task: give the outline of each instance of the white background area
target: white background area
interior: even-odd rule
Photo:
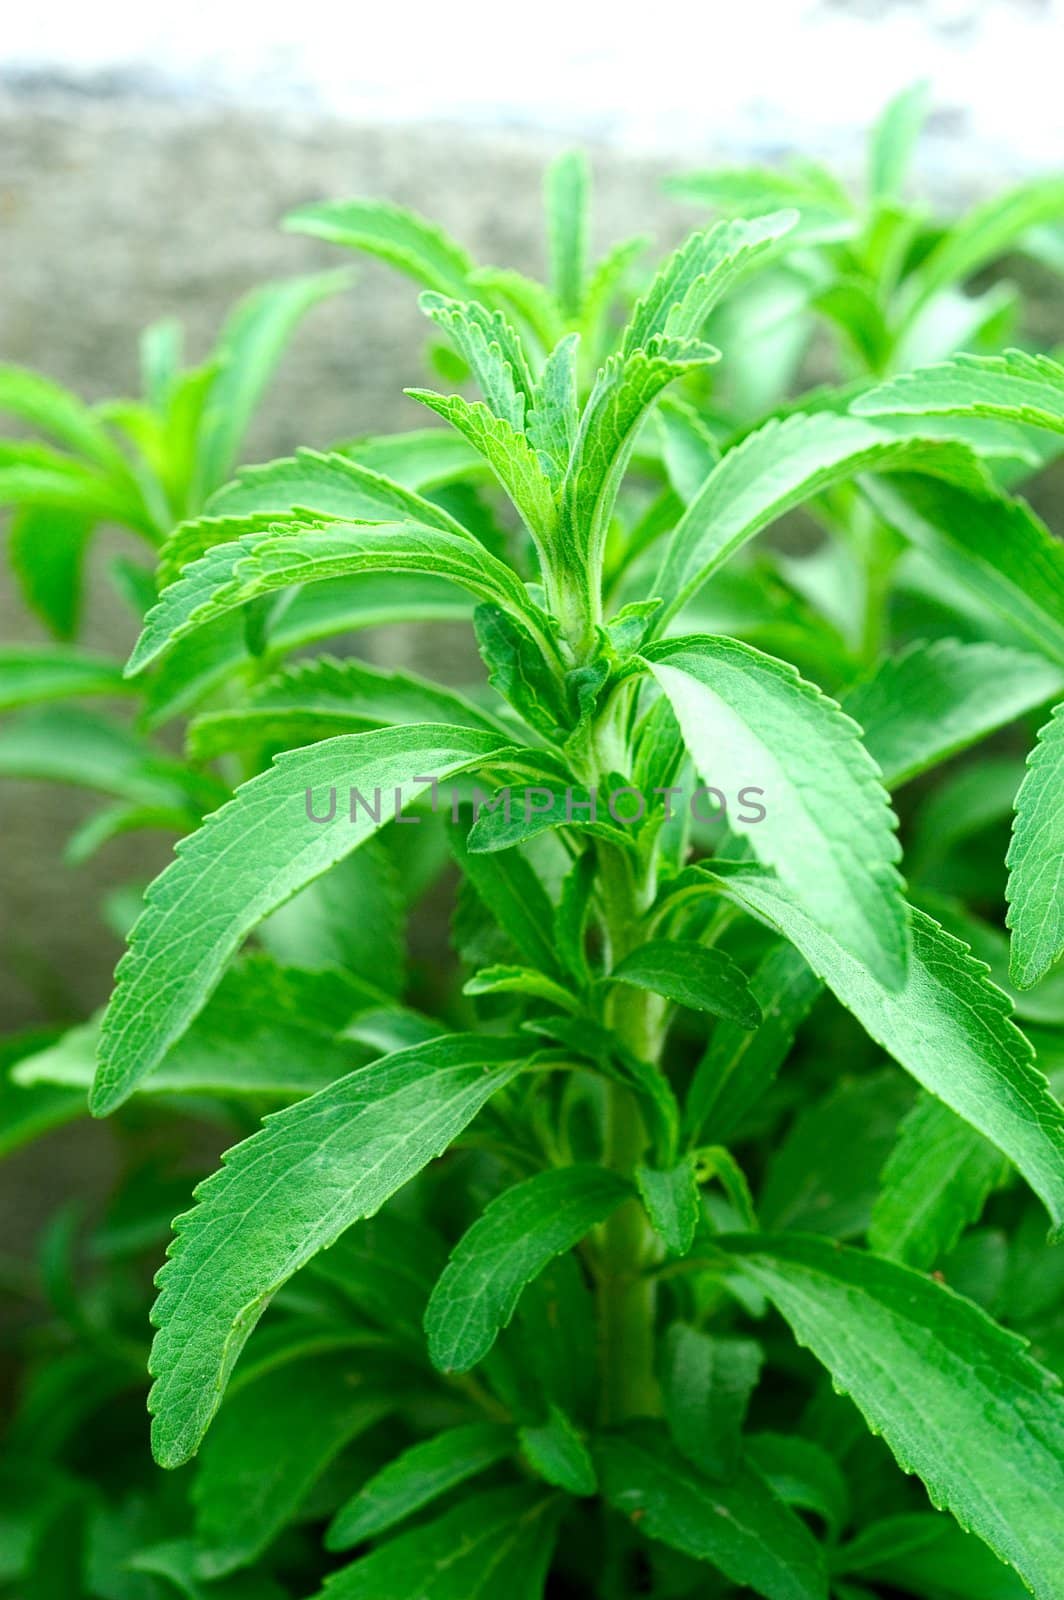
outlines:
[[[419,120],[575,134],[635,151],[777,153],[794,146],[837,156],[891,93],[919,76],[931,79],[942,160],[954,141],[963,144],[966,167],[1042,169],[1064,163],[1064,0],[704,0],[699,4],[560,0],[320,0],[268,5],[239,0],[52,0],[40,7],[8,0],[0,28],[0,78],[72,81],[95,92],[131,87],[350,117],[374,123]]]

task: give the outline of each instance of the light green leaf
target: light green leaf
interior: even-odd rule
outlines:
[[[1007,1174],[1009,1166],[999,1150],[940,1101],[926,1095],[902,1122],[898,1138],[884,1168],[868,1231],[869,1245],[878,1253],[898,1259],[917,1269],[929,1270],[954,1247],[965,1227],[978,1220],[988,1196]]]
[[[385,201],[359,197],[353,200],[307,204],[286,215],[283,226],[289,231],[309,234],[335,244],[361,251],[384,260],[428,288],[463,299],[469,292],[469,277],[474,265],[470,256],[434,224],[405,208]]]
[[[97,1116],[113,1109],[154,1066],[200,1010],[244,938],[263,919],[370,836],[395,814],[397,788],[409,801],[428,786],[411,781],[422,774],[441,780],[478,764],[502,748],[501,741],[476,731],[425,726],[388,729],[340,737],[287,755],[244,787],[193,836],[182,842],[175,861],[148,890],[143,914],[133,931],[104,1022],[92,1107]],[[310,797],[323,786],[344,795],[340,818],[326,825],[310,821]],[[364,805],[355,807],[355,818],[345,816],[348,791],[354,787],[373,806],[375,791],[383,791],[378,818]]]
[[[677,340],[697,339],[711,310],[738,280],[763,259],[775,253],[778,244],[799,220],[797,211],[784,210],[754,219],[720,222],[692,234],[665,263],[637,305],[623,336],[622,353],[626,359],[639,349],[648,350],[655,335]]]
[[[514,1451],[515,1439],[512,1429],[492,1423],[473,1423],[455,1427],[408,1448],[378,1472],[338,1510],[325,1535],[326,1548],[335,1551],[346,1549],[389,1529],[459,1485],[484,1472]]]
[[[126,671],[134,675],[192,631],[250,601],[292,586],[379,571],[429,574],[447,578],[481,598],[497,602],[520,614],[530,614],[530,601],[517,576],[476,542],[415,523],[362,525],[337,522],[290,531],[250,533],[230,543],[215,545],[168,587],[147,617]]]
[[[898,787],[1064,691],[1064,668],[1035,654],[992,643],[941,639],[914,643],[897,656],[884,658],[873,676],[843,696],[843,709],[863,728],[863,742],[883,772],[887,786]]]
[[[948,1509],[1017,1571],[1040,1600],[1057,1600],[1064,1544],[1058,1511],[1064,1491],[1064,1404],[1055,1379],[1026,1356],[1022,1341],[998,1327],[977,1308],[921,1274],[827,1240],[782,1235],[729,1241],[728,1255],[774,1303],[798,1337],[830,1371],[835,1385],[852,1397],[874,1431],[883,1435],[904,1470],[918,1472],[936,1505]]]
[[[579,335],[570,333],[555,346],[545,364],[533,396],[532,408],[527,418],[526,429],[529,441],[548,463],[552,481],[560,481],[570,460],[579,423],[577,372]]]
[[[871,200],[879,202],[896,200],[901,192],[908,170],[913,148],[918,138],[928,111],[929,87],[926,82],[918,82],[906,88],[889,102],[876,124],[870,139],[868,155],[868,190]]]
[[[210,385],[199,425],[193,481],[189,497],[197,509],[231,472],[249,422],[274,369],[299,320],[318,302],[350,286],[350,274],[342,270],[263,285],[241,301],[228,318],[212,355],[219,371]]]
[[[231,1392],[202,1450],[192,1490],[199,1550],[197,1566],[203,1578],[216,1578],[254,1562],[282,1532],[327,1466],[345,1446],[397,1407],[397,1388],[381,1389],[381,1372],[360,1372],[359,1351],[316,1352],[307,1360],[283,1363]]]
[[[496,1197],[457,1243],[430,1300],[424,1320],[431,1359],[439,1371],[467,1372],[489,1352],[500,1330],[509,1324],[523,1289],[556,1256],[569,1250],[631,1195],[629,1182],[608,1169],[588,1165],[546,1170]]]
[[[672,704],[700,778],[729,795],[749,787],[763,791],[764,819],[747,825],[729,815],[730,825],[744,834],[757,857],[774,868],[817,925],[827,931],[885,985],[899,987],[904,981],[908,951],[907,913],[896,865],[900,850],[894,832],[896,822],[874,764],[860,742],[858,726],[814,686],[802,680],[795,669],[737,641],[706,636],[662,642],[646,653],[651,670]]]
[[[469,402],[458,396],[445,397],[426,390],[410,389],[405,392],[450,422],[482,455],[512,501],[541,552],[551,549],[555,539],[556,514],[551,483],[528,439],[480,402]]]
[[[1004,253],[1039,224],[1059,220],[1064,214],[1064,177],[1054,174],[1047,177],[1034,178],[977,206],[945,232],[941,241],[919,265],[907,281],[906,309],[909,320],[935,294],[952,284],[961,282]]]
[[[544,1424],[523,1426],[518,1430],[522,1452],[532,1469],[548,1483],[575,1496],[590,1496],[596,1492],[597,1482],[594,1467],[586,1445],[568,1417],[558,1406],[551,1404],[547,1420]]]
[[[711,1334],[679,1321],[669,1328],[663,1344],[662,1392],[666,1418],[677,1449],[700,1470],[717,1479],[733,1474],[740,1454],[742,1428],[750,1398],[758,1382],[763,1357],[759,1346],[749,1340]]]
[[[659,572],[649,585],[650,592],[663,597],[666,606],[658,623],[663,624],[704,582],[748,540],[774,520],[837,483],[861,473],[912,469],[954,478],[976,489],[989,481],[973,454],[958,443],[898,434],[853,417],[826,412],[770,420],[725,454],[684,514],[668,544]]]
[[[1016,798],[1016,815],[1007,862],[1010,872],[1007,890],[1009,905],[1007,923],[1012,933],[1010,970],[1014,982],[1022,989],[1032,988],[1064,954],[1064,736],[1064,703],[1055,707],[1051,719],[1040,732],[1038,742],[1029,759],[1026,775]]]
[[[593,572],[601,565],[603,545],[620,484],[628,464],[637,430],[659,395],[669,384],[693,369],[719,359],[719,351],[692,340],[672,340],[658,335],[646,349],[634,348],[629,354],[611,356],[598,375],[582,416],[562,490],[562,516],[567,548],[586,553]]]
[[[965,493],[958,487],[925,478],[902,476],[891,481],[864,484],[865,493],[884,520],[931,559],[946,579],[970,590],[1012,628],[1039,651],[1060,665],[1064,660],[1064,544],[1056,540],[1026,504],[1003,496]]]
[[[76,509],[29,503],[19,506],[10,519],[9,555],[13,573],[30,608],[39,615],[56,637],[69,640],[77,631],[81,602],[81,574],[86,547],[96,524],[96,517]]]
[[[229,750],[273,745],[290,748],[343,732],[353,732],[375,726],[435,721],[505,733],[498,720],[459,694],[409,674],[383,670],[357,658],[320,657],[297,661],[254,689],[240,710],[204,713],[189,726],[188,751],[192,758],[203,762]]]
[[[223,1096],[256,1095],[275,1101],[294,1099],[321,1089],[366,1059],[365,1048],[339,1036],[355,1014],[382,999],[366,986],[336,971],[317,973],[279,966],[259,953],[241,960],[227,973],[205,1008],[156,1068],[137,1085],[141,1093]],[[93,1082],[100,1024],[96,1021],[73,1029],[49,1047],[20,1061],[12,1076],[19,1084],[76,1087],[84,1095]]]
[[[701,1213],[701,1200],[693,1160],[688,1156],[667,1171],[640,1164],[635,1171],[636,1184],[650,1220],[672,1256],[685,1256],[691,1248]]]
[[[133,485],[53,449],[35,442],[0,440],[0,506],[49,508],[97,521],[110,520],[142,532],[151,531],[151,522]]]
[[[543,973],[529,968],[499,964],[481,969],[464,984],[463,993],[469,995],[504,993],[515,993],[545,1000],[566,1011],[574,1011],[577,1005],[575,997],[566,989]]]
[[[71,696],[117,695],[128,691],[130,686],[123,681],[121,663],[105,656],[72,648],[14,646],[0,649],[0,710]]]
[[[343,446],[341,452],[348,458],[406,488],[422,494],[476,475],[482,464],[482,458],[467,442],[448,429],[436,427],[381,435],[361,436]]]
[[[630,951],[613,969],[605,981],[624,983],[662,995],[678,1004],[724,1017],[746,1028],[756,1028],[761,1020],[760,1009],[750,991],[745,974],[724,952],[691,941],[662,940],[647,942]]]
[[[47,1132],[85,1114],[87,1107],[84,1090],[66,1088],[47,1082],[30,1082],[20,1076],[20,1069],[40,1054],[54,1047],[49,1032],[34,1030],[30,1033],[10,1035],[0,1044],[0,1157],[4,1157]]]
[[[966,947],[918,910],[913,912],[913,950],[907,982],[899,992],[885,989],[827,932],[816,927],[781,884],[740,867],[718,879],[735,901],[788,937],[870,1035],[923,1086],[1008,1155],[1046,1205],[1056,1234],[1064,1228],[1064,1113],[1035,1064],[1030,1044],[1012,1023],[1007,998],[986,979],[984,966],[972,959]]]
[[[195,1452],[217,1409],[239,1353],[273,1295],[302,1266],[361,1218],[373,1215],[387,1199],[452,1142],[490,1097],[520,1071],[528,1041],[457,1035],[398,1052],[350,1074],[302,1102],[266,1119],[261,1131],[227,1153],[221,1169],[196,1189],[196,1208],[177,1219],[168,1261],[157,1279],[160,1292],[153,1311],[156,1334],[149,1368],[156,1381],[148,1403],[153,1414],[153,1448],[160,1465],[177,1466]]]
[[[553,1552],[556,1526],[563,1504],[560,1496],[547,1496],[529,1487],[495,1489],[464,1499],[438,1518],[399,1535],[360,1560],[331,1575],[316,1600],[431,1600],[494,1600],[503,1594],[509,1600],[542,1600],[547,1571]]]
[[[99,416],[68,389],[37,372],[7,363],[0,363],[0,412],[13,416],[108,471],[117,471],[120,476],[126,475],[129,469],[124,457]]]
[[[782,206],[798,208],[802,213],[826,210],[843,216],[852,210],[852,203],[835,178],[823,168],[804,161],[787,170],[759,166],[727,168],[680,175],[666,179],[666,190],[680,198],[705,205],[734,216],[753,216]]]
[[[325,454],[302,448],[293,457],[241,469],[234,480],[211,496],[208,507],[211,517],[244,517],[269,513],[276,515],[299,511],[310,515],[354,521],[393,521],[410,519],[459,535],[470,536],[448,513],[413,489],[343,452]],[[175,530],[161,552],[161,561],[171,569],[182,566],[207,547],[193,543],[186,525]]]
[[[192,804],[215,805],[227,794],[224,786],[212,777],[195,773],[178,761],[158,753],[127,726],[78,706],[42,706],[23,709],[0,724],[0,777],[36,779],[94,789],[135,804],[170,809],[188,815]]]
[[[1064,433],[1064,367],[1049,357],[1010,350],[998,357],[957,356],[951,361],[895,377],[857,397],[851,410],[863,416],[899,415],[987,417]]]
[[[270,915],[258,930],[258,938],[277,959],[314,972],[342,969],[384,995],[397,996],[403,988],[405,969],[405,914],[396,862],[380,840],[374,839],[341,860]]]
[[[527,409],[531,406],[534,386],[526,355],[519,336],[500,311],[492,312],[475,301],[460,301],[429,291],[420,296],[420,308],[447,334],[467,365],[491,413],[519,433],[523,429]]]
[[[588,246],[590,176],[586,157],[581,150],[565,152],[547,169],[545,190],[551,285],[566,317],[575,318],[581,314]]]
[[[641,1532],[720,1570],[729,1580],[771,1600],[826,1600],[828,1589],[824,1554],[802,1522],[775,1495],[754,1469],[745,1464],[727,1481],[707,1479],[672,1448],[661,1431],[649,1428],[603,1439],[595,1445],[594,1455],[605,1499],[622,1515],[635,1519]]]

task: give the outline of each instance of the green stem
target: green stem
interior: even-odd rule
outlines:
[[[654,1361],[657,1284],[645,1272],[658,1253],[658,1243],[640,1202],[634,1198],[619,1208],[602,1228],[598,1293],[601,1387],[600,1410],[602,1423],[615,1423],[633,1416],[660,1413],[660,1399]],[[634,881],[630,860],[613,845],[603,844],[599,849],[601,887],[610,957],[614,963],[639,941],[638,926],[649,888]],[[618,984],[610,995],[607,1021],[621,1041],[644,1059],[656,1062],[661,1052],[663,1005],[657,996]],[[646,1152],[647,1134],[638,1102],[625,1086],[613,1082],[608,1086],[604,1144],[605,1164],[630,1178]]]

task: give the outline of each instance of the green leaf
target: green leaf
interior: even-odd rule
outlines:
[[[724,952],[691,941],[673,940],[652,940],[630,951],[613,969],[606,981],[620,982],[662,995],[678,1004],[726,1018],[743,1027],[756,1028],[761,1020],[761,1012],[750,990],[745,974]]]
[[[650,1429],[600,1440],[593,1451],[605,1498],[617,1511],[633,1520],[644,1533],[692,1557],[711,1564],[733,1582],[771,1600],[827,1600],[827,1575],[822,1551],[798,1517],[781,1503],[754,1469],[744,1464],[727,1482],[705,1478],[669,1445],[662,1431]]]
[[[898,1137],[882,1173],[868,1233],[871,1249],[918,1269],[929,1270],[956,1245],[965,1227],[978,1220],[990,1192],[1004,1180],[1009,1168],[1000,1151],[940,1101],[925,1095],[903,1121]]]
[[[158,753],[126,726],[78,706],[44,706],[22,709],[0,725],[0,777],[36,779],[94,789],[137,804],[171,809],[189,817],[193,804],[216,804],[226,793],[224,786],[211,777],[196,774],[177,761]]]
[[[555,975],[559,971],[552,936],[553,910],[545,889],[526,859],[516,850],[495,854],[474,852],[470,847],[463,824],[450,828],[449,840],[452,851],[464,877],[503,931],[535,968]]]
[[[275,515],[295,512],[350,521],[392,521],[410,519],[459,535],[470,535],[443,509],[412,489],[342,452],[325,454],[304,448],[291,457],[241,469],[234,480],[211,496],[208,507],[211,518],[246,517],[268,513]],[[173,572],[208,546],[192,538],[203,519],[177,528],[161,551],[161,563]]]
[[[72,648],[14,646],[0,649],[0,710],[71,696],[115,695],[128,691],[129,685],[123,682],[121,663],[105,656]]]
[[[359,1371],[359,1352],[341,1350],[282,1365],[232,1389],[203,1448],[192,1490],[199,1546],[198,1569],[205,1578],[216,1578],[255,1561],[268,1548],[298,1510],[322,1472],[343,1448],[397,1407],[397,1394],[380,1388],[380,1374]]]
[[[719,351],[699,342],[655,336],[647,349],[635,348],[627,354],[611,356],[599,373],[582,415],[562,490],[562,515],[567,549],[586,554],[593,574],[601,563],[603,545],[620,484],[626,470],[638,428],[660,394],[670,383],[696,368],[719,359]]]
[[[365,1059],[365,1048],[339,1036],[354,1015],[379,999],[374,992],[335,970],[318,973],[282,968],[262,954],[241,959],[225,976],[206,1007],[159,1064],[137,1087],[144,1093],[230,1096],[257,1095],[274,1101],[294,1099],[321,1089]],[[13,1073],[17,1082],[28,1085],[48,1084],[77,1087],[83,1096],[93,1082],[99,1034],[98,1021],[72,1029],[52,1045],[20,1062]]]
[[[551,479],[556,482],[562,478],[571,456],[579,424],[577,370],[579,335],[570,333],[556,345],[547,359],[532,398],[532,408],[527,418],[526,430],[529,441],[540,454],[541,462],[546,456]]]
[[[888,483],[864,484],[865,493],[884,520],[918,549],[930,556],[944,578],[970,591],[1020,635],[1022,640],[1058,664],[1064,662],[1064,547],[1024,503],[1001,496],[967,494],[953,485],[904,476]]]
[[[780,516],[841,481],[866,472],[899,471],[906,467],[955,479],[977,489],[988,483],[975,457],[959,443],[897,434],[854,417],[825,412],[770,420],[723,456],[677,525],[649,591],[662,597],[666,605],[658,624],[663,624],[703,583],[749,539]]]
[[[729,1241],[728,1254],[778,1308],[800,1341],[830,1370],[834,1384],[853,1398],[874,1432],[882,1434],[904,1470],[918,1472],[935,1504],[949,1510],[1016,1570],[1040,1600],[1056,1600],[1060,1573],[1059,1505],[1064,1491],[1064,1405],[1055,1379],[1026,1356],[1023,1342],[990,1321],[982,1311],[921,1274],[830,1241],[783,1235]]]
[[[655,416],[662,441],[662,457],[670,485],[685,504],[693,499],[720,458],[720,453],[713,436],[695,408],[680,400],[673,394],[660,400]]]
[[[50,1033],[35,1030],[29,1033],[9,1035],[0,1043],[0,1157],[4,1157],[52,1129],[85,1114],[87,1109],[84,1090],[59,1087],[47,1082],[27,1083],[20,1075],[20,1068],[53,1046]]]
[[[1064,433],[1064,367],[1049,357],[1010,350],[1000,356],[980,357],[961,355],[947,362],[897,376],[857,397],[851,409],[859,415],[967,416],[993,418]]]
[[[264,285],[245,297],[230,315],[218,339],[213,356],[219,371],[209,388],[199,426],[191,498],[192,505],[198,508],[212,491],[226,479],[234,465],[249,422],[274,369],[298,322],[313,306],[350,285],[351,275],[343,271],[325,273]]]
[[[221,1169],[197,1188],[195,1208],[176,1220],[169,1260],[157,1279],[160,1291],[152,1314],[157,1331],[151,1357],[154,1455],[162,1466],[177,1466],[195,1452],[214,1415],[241,1349],[271,1298],[295,1272],[360,1218],[369,1216],[454,1140],[492,1095],[520,1071],[529,1044],[500,1037],[452,1036],[400,1051],[352,1073],[300,1103],[266,1119],[261,1131],[227,1153]]]
[[[1064,789],[1064,704],[1058,705],[1041,732],[1016,799],[1016,815],[1007,862],[1010,873],[1007,891],[1009,906],[1007,922],[1012,933],[1010,970],[1014,982],[1023,990],[1034,986],[1064,953],[1064,812],[1060,803]]]
[[[410,799],[427,787],[411,781],[423,773],[441,780],[476,765],[500,749],[501,742],[482,732],[424,726],[348,735],[280,757],[276,765],[247,784],[180,847],[176,859],[148,890],[144,909],[119,968],[101,1036],[100,1064],[91,1102],[97,1116],[113,1109],[160,1059],[202,1007],[237,948],[259,922],[363,842],[395,814],[397,788]],[[353,787],[372,804],[375,791],[384,791],[379,818],[357,805],[355,818],[324,825],[310,821],[308,796],[323,785],[346,796]],[[218,861],[226,862],[225,874],[217,872]]]
[[[610,1170],[587,1165],[547,1170],[508,1190],[492,1201],[455,1247],[430,1300],[424,1321],[432,1363],[443,1372],[467,1372],[489,1352],[500,1330],[509,1324],[523,1289],[556,1256],[575,1247],[590,1229],[602,1221],[632,1194],[628,1182]]]
[[[388,202],[367,198],[356,198],[351,200],[303,205],[287,215],[283,226],[289,231],[309,234],[332,243],[367,253],[389,263],[428,288],[463,299],[468,293],[470,276],[474,263],[467,253],[434,224],[409,210]]]
[[[833,175],[811,162],[802,162],[787,170],[759,166],[727,168],[668,177],[665,187],[671,193],[683,199],[704,204],[731,215],[754,216],[780,206],[795,207],[804,212],[825,210],[844,216],[852,211],[852,203]]]
[[[459,694],[412,675],[383,670],[357,658],[322,656],[296,662],[254,688],[240,710],[204,713],[189,726],[188,751],[191,758],[202,762],[234,749],[274,746],[288,749],[339,733],[354,732],[373,727],[433,721],[505,733],[498,720]]]
[[[822,1517],[832,1537],[836,1538],[848,1519],[848,1496],[846,1480],[833,1456],[820,1446],[796,1434],[760,1433],[746,1436],[743,1447],[745,1456],[756,1468],[783,1502]]]
[[[679,1321],[669,1328],[663,1344],[662,1390],[665,1413],[672,1437],[679,1451],[700,1470],[715,1478],[729,1478],[734,1472],[739,1460],[743,1424],[751,1396],[760,1376],[762,1358],[761,1347],[749,1340],[711,1334]]]
[[[768,1088],[790,1050],[797,1031],[823,987],[802,956],[786,941],[777,941],[764,956],[750,980],[750,990],[761,1009],[763,1020],[753,1031],[727,1021],[717,1024],[689,1087],[684,1116],[685,1133],[694,1144],[707,1124],[719,1140],[729,1141],[743,1119]]]
[[[1047,177],[1034,178],[977,206],[945,232],[940,242],[920,264],[907,280],[906,311],[908,321],[932,297],[948,286],[965,280],[1008,250],[1038,224],[1059,220],[1064,214],[1064,178],[1054,174]]]
[[[597,1480],[593,1464],[586,1445],[568,1417],[560,1408],[551,1404],[548,1419],[544,1424],[522,1426],[519,1431],[522,1453],[533,1470],[548,1483],[575,1496],[591,1496],[597,1491]]]
[[[441,416],[462,433],[484,458],[518,511],[539,549],[548,551],[555,541],[556,515],[551,482],[529,440],[481,402],[469,402],[458,396],[445,397],[426,390],[410,389],[405,392]]]
[[[664,1241],[670,1254],[682,1257],[690,1251],[701,1214],[701,1201],[693,1160],[688,1157],[666,1171],[640,1164],[635,1170],[635,1180],[648,1215],[655,1229]]]
[[[377,1473],[338,1510],[325,1535],[326,1548],[337,1552],[376,1536],[425,1507],[454,1488],[480,1474],[514,1452],[514,1434],[510,1428],[490,1423],[473,1423],[455,1427],[408,1448]]]
[[[125,459],[99,416],[70,391],[37,372],[11,364],[0,363],[0,412],[9,414],[106,470],[117,470],[121,476],[128,472]]]
[[[467,365],[490,411],[518,433],[523,429],[527,409],[531,408],[534,386],[526,355],[519,336],[500,311],[492,312],[475,301],[458,301],[430,291],[422,294],[419,303],[426,315],[446,332]]]
[[[897,868],[896,822],[874,764],[860,742],[857,725],[790,666],[737,641],[706,636],[666,641],[646,652],[652,672],[672,704],[700,778],[729,795],[750,787],[764,792],[765,818],[749,825],[729,816],[730,825],[745,835],[758,858],[773,866],[816,924],[828,931],[882,983],[897,988],[904,982],[908,949],[907,913]]]
[[[984,966],[972,959],[966,947],[918,910],[913,912],[913,951],[906,985],[895,993],[883,987],[828,934],[815,926],[781,885],[741,867],[719,880],[734,900],[789,938],[875,1041],[888,1051],[918,1082],[1006,1153],[1043,1201],[1058,1233],[1064,1225],[1064,1113],[1034,1062],[1031,1046],[1011,1021],[1007,998],[986,979]]]
[[[575,998],[567,989],[544,974],[533,969],[510,965],[499,964],[482,969],[466,982],[462,992],[468,995],[515,993],[545,1000],[564,1010],[573,1011],[577,1004]]]
[[[928,111],[929,87],[926,82],[918,82],[906,88],[889,102],[876,124],[869,143],[868,160],[868,190],[870,198],[875,202],[894,201],[899,197],[907,174],[914,146],[919,136]]]
[[[152,526],[135,487],[51,448],[34,442],[0,440],[0,506],[48,508],[96,521],[111,520],[143,533]]]
[[[532,611],[526,591],[513,572],[476,542],[415,523],[365,525],[337,523],[278,533],[251,533],[230,543],[216,545],[204,556],[187,567],[148,614],[126,670],[132,676],[190,632],[248,602],[291,586],[379,571],[430,574],[445,577],[480,597],[503,605],[520,615]]]
[[[788,209],[754,219],[720,222],[692,234],[659,271],[637,306],[623,336],[622,353],[625,359],[638,350],[647,350],[656,335],[678,340],[698,338],[711,310],[738,280],[763,259],[775,253],[778,244],[798,221],[798,213]]]
[[[890,1517],[868,1525],[833,1555],[833,1569],[841,1574],[853,1574],[912,1593],[928,1593],[949,1600],[1024,1600],[1029,1591],[1015,1572],[1004,1566],[977,1540],[963,1532],[949,1517],[925,1513],[912,1513]]]
[[[79,509],[29,503],[18,507],[10,521],[10,561],[26,602],[59,639],[70,639],[77,631],[81,602],[81,574],[86,547],[97,522],[96,516]]]
[[[992,643],[940,639],[912,644],[898,656],[884,658],[873,676],[849,691],[843,698],[843,709],[863,728],[863,742],[883,772],[888,787],[898,787],[1064,691],[1064,668],[1035,654]]]
[[[563,1504],[557,1495],[547,1496],[529,1487],[490,1490],[462,1500],[438,1518],[399,1535],[356,1562],[329,1577],[316,1600],[432,1600],[492,1600],[503,1594],[510,1600],[542,1600],[547,1571],[553,1552],[556,1526]]]
[[[259,938],[278,960],[313,971],[341,968],[387,995],[398,995],[403,986],[405,962],[405,920],[397,868],[391,855],[378,840],[370,840],[353,854],[342,859],[271,914],[259,928]]]
[[[890,1154],[902,1115],[909,1109],[912,1100],[911,1085],[892,1069],[839,1083],[814,1104],[805,1106],[769,1157],[758,1205],[762,1224],[768,1230],[792,1229],[844,1239],[864,1236],[877,1194],[877,1175]]]
[[[463,439],[447,429],[430,428],[379,435],[362,436],[343,446],[342,453],[371,471],[424,495],[434,490],[476,475],[482,459]]]
[[[574,150],[561,155],[547,170],[545,189],[551,285],[566,317],[577,318],[582,310],[589,229],[589,198],[590,178],[587,159],[582,151]]]

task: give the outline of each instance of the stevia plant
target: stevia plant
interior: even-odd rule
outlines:
[[[94,1402],[117,1410],[139,1365],[128,1264],[176,1205],[151,1171],[98,1229],[94,1255],[112,1269],[79,1305],[64,1218],[45,1241],[44,1272],[53,1304],[82,1342],[36,1376],[7,1443],[34,1468],[10,1492],[37,1584],[70,1521],[88,1529],[65,1593],[356,1597],[551,1595],[996,1596],[1062,1594],[1061,1265],[1062,1175],[1059,786],[1059,712],[1034,746],[1034,728],[1064,692],[1064,558],[1039,519],[1001,484],[1050,457],[1064,389],[1052,362],[962,362],[719,440],[693,407],[719,354],[703,337],[726,291],[808,234],[792,212],[701,229],[658,270],[624,326],[593,348],[580,163],[551,176],[552,289],[476,272],[430,284],[422,304],[481,397],[414,393],[452,427],[245,470],[162,543],[159,590],[126,670],[153,716],[198,707],[187,736],[196,782],[239,783],[148,891],[105,1018],[19,1059],[5,1094],[29,1123],[84,1095],[138,1139],[178,1104],[241,1138],[183,1215],[159,1282],[150,1405],[157,1474],[148,1497],[128,1444],[102,1494],[72,1479],[64,1431]],[[834,527],[875,525],[924,565],[922,612],[898,582],[900,555],[865,585],[862,649],[848,647],[819,553],[789,556],[790,601],[749,611],[763,568],[727,587],[757,533],[807,504]],[[294,645],[394,616],[469,621],[485,674],[462,691],[344,656],[284,661]],[[451,962],[436,943],[405,971],[405,915],[440,877],[445,851],[458,871]],[[359,204],[405,266],[441,272],[450,246],[400,214]],[[1009,865],[1013,971],[996,917],[1006,871],[985,832],[1017,798]],[[1006,742],[985,771],[954,759],[1005,728],[1035,748],[1022,785]],[[903,814],[913,888],[905,891],[890,791]]]

